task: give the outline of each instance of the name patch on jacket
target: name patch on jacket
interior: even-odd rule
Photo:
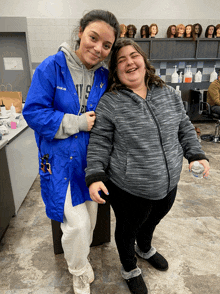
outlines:
[[[57,89],[59,89],[65,91],[66,91],[66,88],[65,88],[58,86],[57,85]]]

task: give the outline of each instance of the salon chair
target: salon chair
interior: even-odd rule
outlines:
[[[212,120],[216,122],[215,127],[215,131],[214,135],[212,134],[206,134],[201,136],[201,139],[208,142],[219,143],[220,141],[220,130],[219,132],[220,126],[220,115],[212,112],[211,109],[211,107],[208,102],[207,104],[206,98],[207,100],[207,90],[204,96],[204,100],[200,102],[200,111],[202,115],[203,116]]]

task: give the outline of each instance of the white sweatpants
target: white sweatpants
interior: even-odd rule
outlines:
[[[90,246],[92,242],[93,236],[93,232],[96,224],[98,203],[91,201],[87,201],[84,203],[73,207],[71,199],[70,184],[68,188],[64,208],[64,221],[61,225],[61,229],[63,233],[61,241],[64,252],[64,256],[67,262],[69,271],[72,274],[78,276],[84,273],[88,261],[88,257],[90,250]]]

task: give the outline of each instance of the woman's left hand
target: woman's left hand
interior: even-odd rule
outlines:
[[[198,160],[198,162],[204,166],[204,168],[203,177],[207,178],[209,174],[210,166],[208,161],[204,159],[205,160]],[[195,161],[192,161],[189,165],[189,171],[191,171],[192,166]]]

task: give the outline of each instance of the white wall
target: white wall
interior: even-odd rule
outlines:
[[[59,45],[64,41],[69,41],[72,30],[77,26],[79,20],[84,13],[96,8],[108,10],[114,13],[120,22],[126,25],[133,24],[137,27],[137,33],[135,37],[138,39],[141,26],[145,24],[149,25],[155,21],[159,28],[158,38],[166,37],[166,31],[169,25],[183,23],[184,25],[198,23],[202,23],[203,31],[202,37],[204,37],[204,33],[207,26],[211,24],[215,25],[220,23],[220,0],[184,0],[180,1],[164,0],[140,0],[135,2],[134,0],[111,0],[107,1],[99,0],[0,0],[0,14],[3,16],[20,16],[27,17],[28,33],[31,55],[31,63],[39,63],[48,56],[56,53]]]
[[[131,0],[110,0],[108,1],[98,0],[29,0],[1,0],[0,4],[1,16],[14,16],[37,17],[42,17],[55,18],[59,17],[72,18],[80,18],[84,11],[97,8],[111,10],[118,18],[135,19],[175,19],[177,20],[181,18],[188,19],[196,17],[200,19],[212,19],[219,18],[220,4],[220,0],[184,0],[180,1],[172,0],[141,0],[137,1]]]

